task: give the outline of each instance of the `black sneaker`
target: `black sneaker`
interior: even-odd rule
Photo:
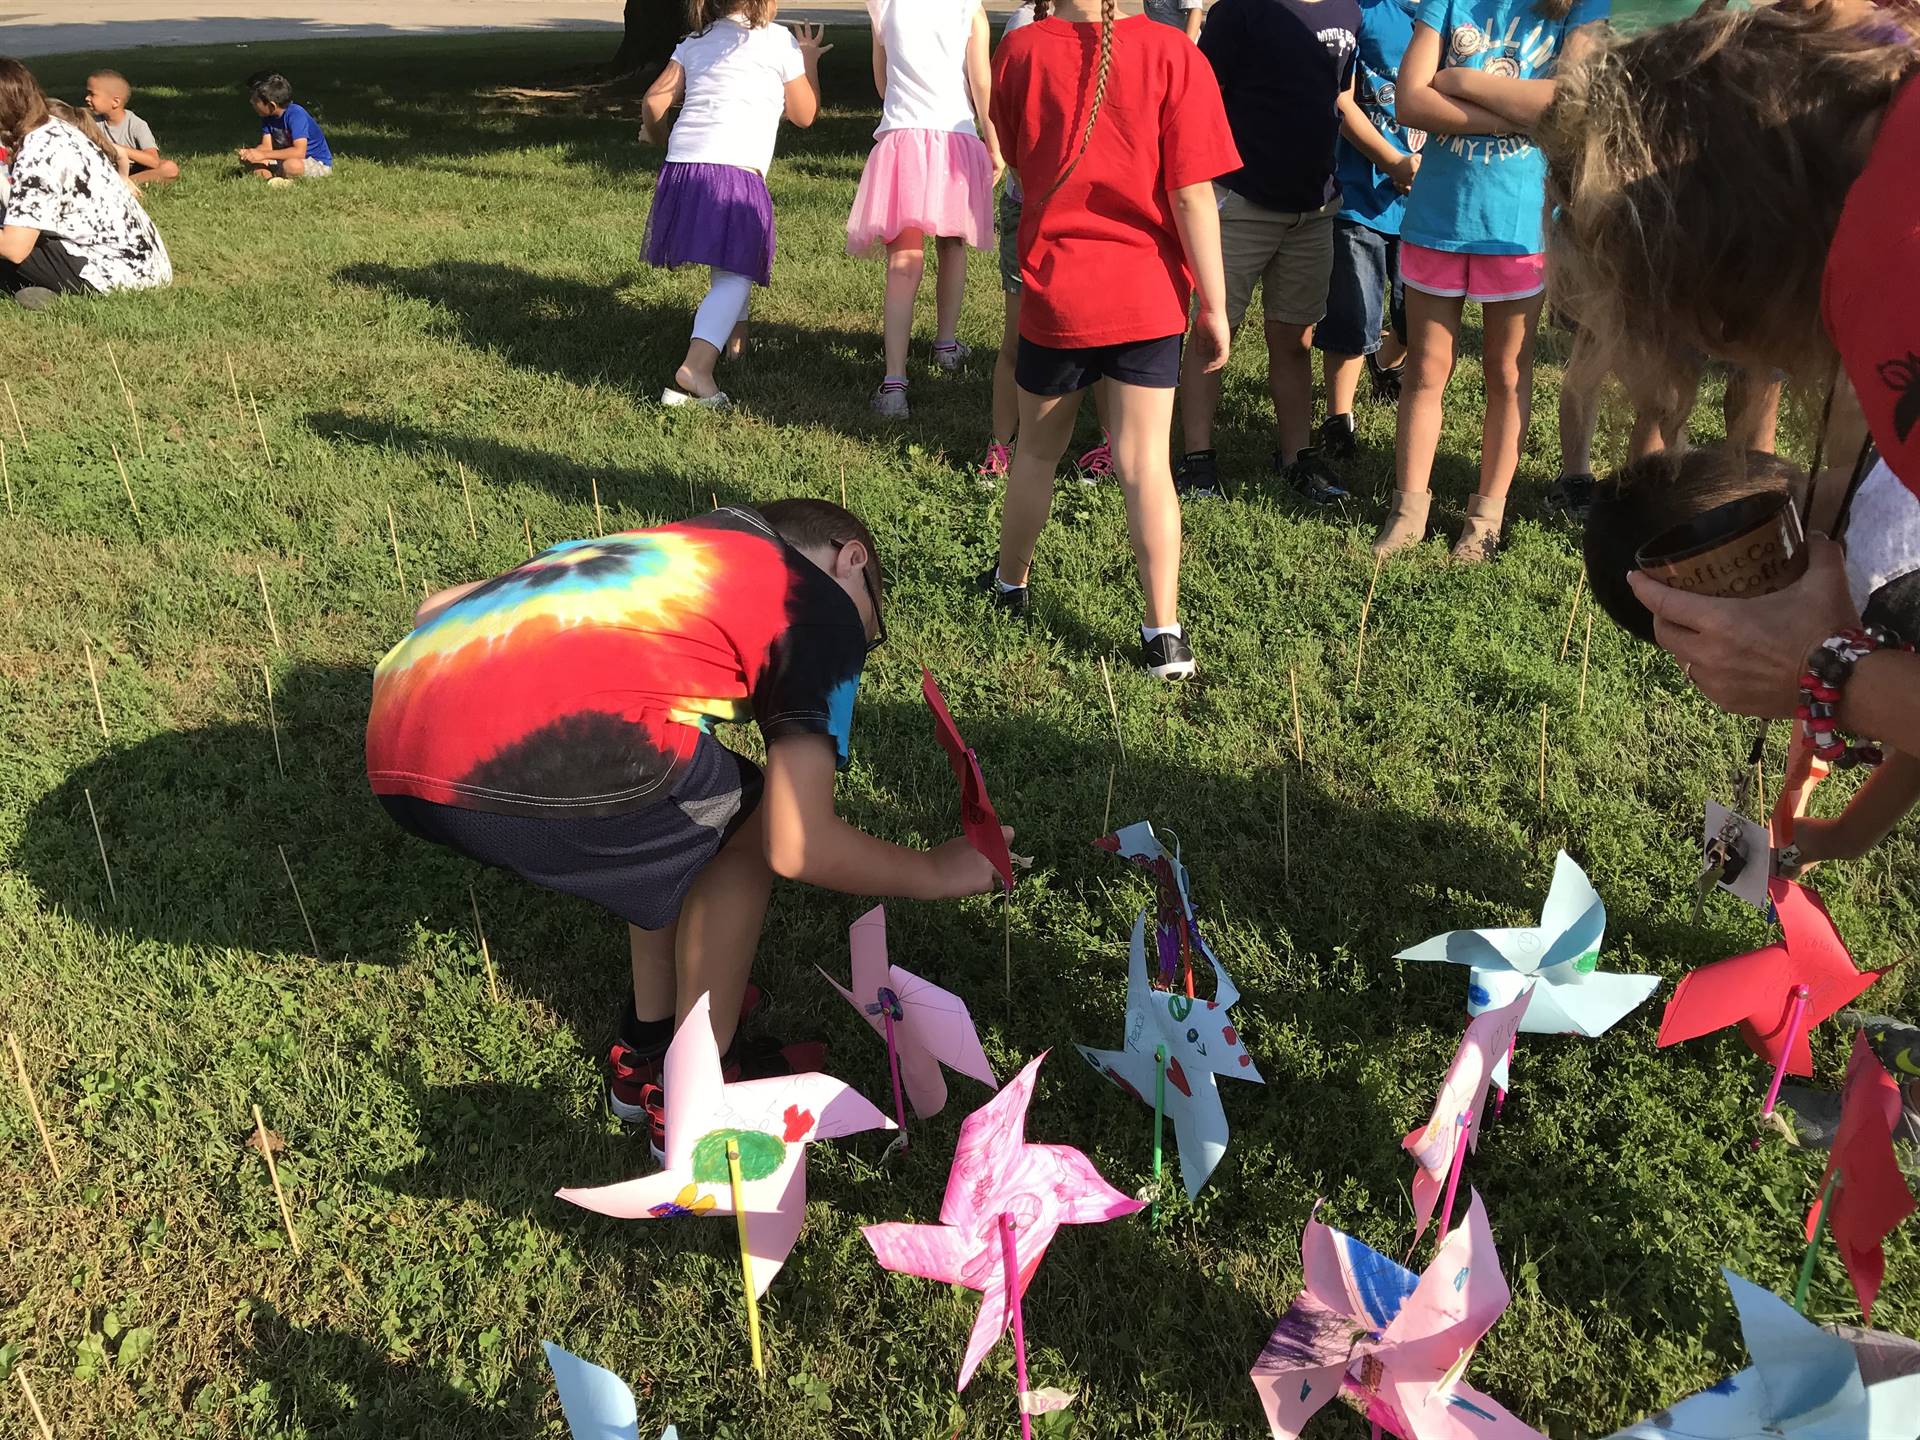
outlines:
[[[1308,447],[1300,451],[1292,463],[1282,466],[1276,451],[1274,458],[1275,471],[1309,503],[1319,506],[1333,505],[1348,498],[1349,492],[1339,484],[1339,476],[1326,462],[1315,447]]]
[[[1392,367],[1385,367],[1378,364],[1374,356],[1368,355],[1366,361],[1372,393],[1375,399],[1384,404],[1397,405],[1401,397],[1401,385],[1406,362]]]
[[[1562,473],[1548,489],[1546,496],[1549,505],[1562,510],[1576,520],[1584,520],[1595,497],[1596,479],[1592,473]]]
[[[1165,680],[1182,680],[1192,677],[1196,669],[1193,653],[1183,634],[1164,633],[1142,641],[1142,663],[1144,668],[1157,678]]]
[[[999,583],[997,565],[990,567],[977,578],[976,587],[990,597],[995,608],[1005,612],[1017,619],[1024,619],[1028,615],[1030,603],[1030,586],[1024,585],[1009,589],[1002,588]]]
[[[1317,449],[1333,459],[1348,459],[1354,456],[1357,448],[1354,419],[1351,414],[1333,415],[1329,414],[1319,427]]]
[[[1189,453],[1181,457],[1175,472],[1175,489],[1180,498],[1222,498],[1224,494],[1217,471],[1215,450],[1209,449]]]

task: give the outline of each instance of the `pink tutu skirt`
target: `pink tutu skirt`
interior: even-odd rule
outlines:
[[[911,228],[932,236],[959,237],[976,249],[990,249],[995,243],[992,164],[984,143],[977,137],[956,132],[921,129],[894,129],[880,135],[867,159],[847,224],[847,251],[854,256],[876,255],[890,239]]]

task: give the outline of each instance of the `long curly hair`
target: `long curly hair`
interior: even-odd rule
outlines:
[[[0,142],[16,150],[25,135],[45,123],[49,113],[45,96],[29,68],[13,57],[0,56]]]
[[[1113,31],[1117,15],[1117,0],[1102,0],[1098,57],[1088,118],[1076,153],[1038,202],[1043,203],[1059,190],[1073,173],[1087,152],[1105,99],[1111,67]],[[1053,0],[1034,0],[1035,20],[1043,20],[1052,16]]]
[[[1639,396],[1674,387],[1708,355],[1814,378],[1832,362],[1821,324],[1821,284],[1826,257],[1848,189],[1863,169],[1879,123],[1898,89],[1920,66],[1914,35],[1895,19],[1847,17],[1833,0],[1707,11],[1629,39],[1609,38],[1565,69],[1537,136],[1549,166],[1548,201],[1559,211],[1549,237],[1549,285],[1554,308],[1583,326],[1597,357]]]

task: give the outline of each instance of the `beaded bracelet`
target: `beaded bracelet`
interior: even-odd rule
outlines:
[[[1810,652],[1800,683],[1801,702],[1795,711],[1815,755],[1836,768],[1879,765],[1884,759],[1884,749],[1873,741],[1853,744],[1842,738],[1835,723],[1836,705],[1859,660],[1881,649],[1912,651],[1913,647],[1898,641],[1887,631],[1876,629],[1849,629],[1830,636]]]

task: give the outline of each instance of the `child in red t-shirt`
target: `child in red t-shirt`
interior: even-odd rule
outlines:
[[[1018,243],[1023,291],[1017,361],[1020,442],[1009,471],[998,562],[980,581],[1002,609],[1025,614],[1031,557],[1048,516],[1054,472],[1072,433],[1081,391],[1105,379],[1113,460],[1127,492],[1129,521],[1145,599],[1142,664],[1157,677],[1178,680],[1194,673],[1194,658],[1177,619],[1181,527],[1171,468],[1170,428],[1190,299],[1197,284],[1201,300],[1194,332],[1212,372],[1225,364],[1230,344],[1213,179],[1240,166],[1213,71],[1184,35],[1139,15],[1116,21],[1114,0],[1038,0],[1036,21],[1003,40],[995,59],[991,105],[994,128],[1025,193]]]

